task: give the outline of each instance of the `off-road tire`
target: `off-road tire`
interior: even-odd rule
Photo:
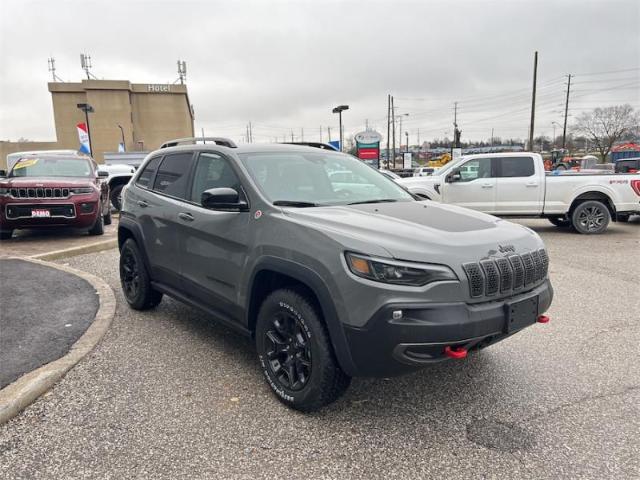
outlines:
[[[98,206],[98,213],[95,224],[89,229],[88,233],[91,235],[104,235],[104,227],[105,223],[103,214],[102,213],[102,206],[100,203]]]
[[[281,289],[273,292],[263,301],[258,314],[255,334],[258,357],[268,384],[281,402],[291,408],[304,412],[315,411],[337,400],[348,388],[351,378],[342,371],[336,359],[326,327],[320,313],[307,296],[291,289]],[[308,350],[308,354],[305,358],[309,364],[308,376],[305,383],[298,381],[297,388],[292,388],[283,376],[287,366],[287,360],[281,363],[275,354],[277,344],[271,340],[274,333],[286,341],[280,345],[280,355],[288,355],[282,346],[287,341],[286,335],[280,334],[287,329],[277,330],[275,322],[279,322],[281,318],[288,318],[294,330],[293,341],[302,350]],[[294,362],[298,361],[300,352],[293,349],[290,354]],[[293,376],[304,368],[295,362],[293,368]],[[284,373],[279,376],[276,371]]]
[[[112,215],[110,209],[106,215],[104,215],[104,225],[111,225],[112,223]]]
[[[600,201],[594,200],[589,200],[581,203],[574,208],[571,215],[571,222],[572,226],[578,233],[585,234],[601,234],[606,230],[611,220],[611,215],[607,206]]]
[[[162,301],[163,294],[153,289],[151,284],[150,277],[146,268],[143,257],[135,240],[130,238],[126,240],[121,249],[119,265],[121,284],[124,296],[128,304],[135,310],[145,310],[150,309],[158,305]]]
[[[548,218],[549,222],[556,226],[561,228],[570,227],[572,222],[564,217],[550,217],[551,218]]]

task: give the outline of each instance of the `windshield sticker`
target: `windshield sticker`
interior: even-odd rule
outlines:
[[[18,160],[17,164],[14,166],[14,170],[15,170],[32,166],[38,163],[39,159],[35,158],[37,159],[24,159]]]

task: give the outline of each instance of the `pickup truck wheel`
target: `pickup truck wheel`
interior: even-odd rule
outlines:
[[[120,211],[122,206],[122,191],[125,185],[117,185],[110,191],[110,197],[111,203],[116,211]]]
[[[11,239],[13,234],[13,230],[1,230],[0,233],[0,240],[7,240]]]
[[[581,203],[575,208],[571,216],[572,224],[573,228],[579,233],[584,234],[599,234],[606,230],[611,219],[610,213],[606,205],[599,201],[592,200]]]
[[[154,307],[158,305],[162,299],[162,293],[157,291],[152,288],[149,275],[146,268],[140,251],[136,243],[133,239],[127,239],[121,249],[119,266],[122,289],[126,300],[133,309],[140,310],[146,310]]]
[[[104,217],[102,213],[102,206],[100,203],[98,206],[98,213],[95,224],[91,228],[88,233],[91,235],[104,235],[104,223],[105,225]]]
[[[567,227],[571,226],[571,221],[563,217],[550,217],[548,219],[551,223],[557,227]]]
[[[256,324],[256,343],[259,360],[268,384],[281,402],[291,408],[305,412],[315,411],[337,400],[346,390],[351,380],[340,368],[335,357],[325,326],[312,303],[304,296],[297,292],[289,289],[281,289],[270,294],[261,305]]]

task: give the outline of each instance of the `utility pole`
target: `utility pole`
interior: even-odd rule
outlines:
[[[392,127],[392,147],[393,165],[394,170],[396,167],[396,147],[395,124],[395,117],[394,98],[395,97],[391,96],[391,105]]]
[[[492,145],[490,145],[493,149],[494,143],[494,128],[492,128],[491,131],[491,137],[490,144]]]
[[[391,105],[391,96],[392,95],[388,94],[388,100],[387,123],[387,146],[386,150],[387,164],[387,168],[390,168],[390,131],[391,111],[390,113]]]
[[[331,140],[331,127],[329,126],[327,126],[328,136],[328,141],[330,144]]]
[[[529,133],[529,147],[533,152],[534,146],[533,142],[534,134],[535,110],[536,97],[537,75],[538,53],[539,52],[535,51],[534,58],[533,82],[532,95],[532,100],[531,115]]]
[[[250,143],[253,143],[253,137],[252,126],[252,122],[249,122],[249,129]]]
[[[291,132],[291,142],[294,142],[294,134],[292,129]]]
[[[247,123],[246,130],[246,142],[249,143],[250,143],[249,129],[249,125]]]
[[[319,130],[319,140],[321,144],[323,139],[322,136],[322,128],[320,125]]]
[[[564,122],[563,131],[562,144],[562,148],[565,149],[566,143],[566,132],[567,126],[568,108],[570,91],[571,79],[572,75],[568,73],[568,78],[566,98],[565,109]]]
[[[419,151],[421,151],[420,135],[420,131],[418,127],[417,130],[417,142]]]

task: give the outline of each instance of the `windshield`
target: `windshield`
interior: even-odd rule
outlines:
[[[37,158],[23,158],[18,160],[11,171],[9,177],[90,177],[92,173],[90,162],[86,159],[80,158],[48,157],[39,157]]]
[[[313,153],[301,152],[290,152],[264,153],[247,153],[239,155],[253,179],[267,198],[273,203],[283,205],[289,203],[293,206],[338,205],[364,203],[406,201],[414,201],[413,197],[396,183],[354,157],[338,153],[324,152]]]

